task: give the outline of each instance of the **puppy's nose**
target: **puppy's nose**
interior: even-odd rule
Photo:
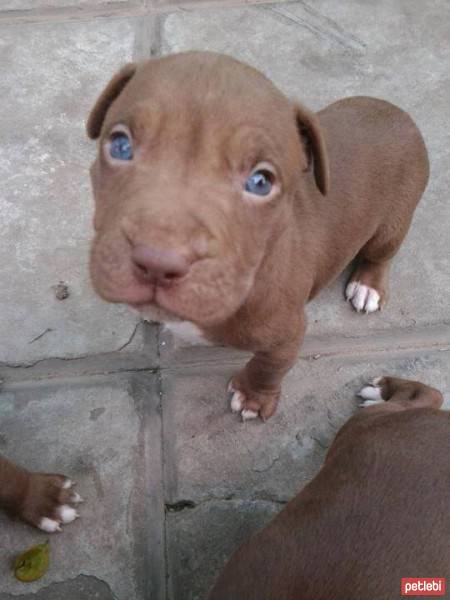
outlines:
[[[172,250],[164,250],[144,244],[137,244],[132,251],[132,259],[140,274],[150,281],[156,281],[159,283],[168,283],[173,280],[179,279],[188,273],[190,267],[190,263],[183,255],[176,251]]]

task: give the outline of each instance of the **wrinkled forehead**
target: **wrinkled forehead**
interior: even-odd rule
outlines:
[[[229,122],[250,121],[254,124],[270,124],[274,117],[281,118],[290,110],[290,104],[282,93],[260,72],[227,56],[204,53],[186,53],[149,61],[139,66],[136,72],[110,110],[107,121],[128,117],[136,110],[137,106],[146,103],[150,106],[173,117],[181,114],[183,119],[190,121],[201,115],[205,120],[228,120]]]
[[[139,66],[135,75],[127,87],[130,96],[134,97],[136,101],[144,100],[150,97],[156,97],[173,105],[201,101],[205,104],[218,104],[225,103],[232,106],[234,100],[245,110],[253,107],[256,95],[261,108],[285,101],[284,95],[259,71],[230,57],[211,53],[185,53],[148,61]]]
[[[212,152],[216,149],[227,147],[232,157],[248,156],[248,160],[270,160],[271,155],[279,155],[281,148],[286,142],[287,127],[295,128],[293,107],[283,94],[262,74],[254,69],[230,58],[218,55],[204,56],[178,55],[148,62],[140,67],[116,102],[112,105],[106,120],[105,132],[118,121],[128,125],[136,137],[151,138],[156,146],[159,138],[171,139],[179,152],[183,152],[183,146],[193,156],[197,148]],[[260,156],[263,148],[266,155]]]

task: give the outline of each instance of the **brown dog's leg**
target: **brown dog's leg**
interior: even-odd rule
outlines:
[[[400,410],[422,408],[440,408],[443,402],[443,396],[438,390],[417,381],[415,381],[392,377],[382,377],[374,379],[372,384],[363,388],[359,394],[364,400],[363,407],[370,407],[371,411],[380,410]]]
[[[73,507],[83,500],[79,495],[71,489],[73,484],[71,480],[62,475],[52,474],[31,473],[17,466],[0,455],[0,506],[9,516],[20,519],[49,533],[61,530],[61,525],[72,521],[79,516]]]
[[[228,389],[233,393],[231,401],[231,408],[233,412],[240,412],[244,421],[259,416],[264,421],[271,417],[277,408],[281,393],[281,382],[286,373],[291,369],[298,355],[302,336],[292,341],[263,352],[256,352],[252,359],[248,362],[244,369],[231,380]]]
[[[361,250],[358,255],[356,267],[350,278],[346,288],[346,296],[356,311],[370,313],[382,309],[387,301],[388,295],[389,271],[392,259],[397,252],[409,228],[410,219],[406,223],[402,223],[401,227],[396,227],[394,223],[381,227],[377,232]]]

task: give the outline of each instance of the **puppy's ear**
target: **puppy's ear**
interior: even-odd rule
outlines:
[[[97,139],[100,135],[102,126],[107,112],[113,101],[118,97],[135,73],[137,68],[136,63],[129,63],[122,68],[110,81],[99,97],[89,115],[86,126],[88,136],[92,139]]]
[[[298,130],[304,144],[308,162],[307,171],[313,166],[315,182],[322,195],[326,195],[329,191],[330,179],[328,157],[325,142],[317,116],[312,112],[299,104],[295,104],[295,110]]]

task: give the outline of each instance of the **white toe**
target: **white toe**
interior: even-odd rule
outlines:
[[[383,376],[380,376],[373,379],[372,378],[371,384],[372,386],[376,386],[379,385],[379,384],[383,378]]]
[[[61,531],[61,528],[59,522],[45,517],[43,518],[42,518],[38,525],[39,528],[44,531],[49,533],[53,533],[57,531]]]
[[[227,389],[228,392],[231,393],[236,391],[234,387],[233,388],[233,384],[231,380],[228,384]]]
[[[243,422],[244,421],[245,421],[257,418],[258,417],[258,413],[252,410],[244,409],[241,414]]]
[[[236,390],[233,394],[230,405],[231,407],[231,411],[235,413],[241,411],[242,409],[245,398],[242,392]]]
[[[380,308],[380,295],[375,289],[355,281],[348,283],[346,290],[346,297],[358,312],[363,311],[367,313],[378,311]]]
[[[84,499],[76,492],[71,495],[70,500],[72,503],[76,504],[84,502]]]
[[[76,510],[73,508],[67,505],[62,505],[62,506],[58,508],[58,513],[60,517],[62,522],[65,524],[69,523],[73,521],[79,516]]]
[[[365,400],[359,405],[364,408],[369,407],[374,405],[378,405],[382,402],[378,400]]]
[[[346,290],[346,296],[347,300],[351,300],[353,297],[356,291],[359,284],[357,282],[353,281],[348,284]]]
[[[62,485],[63,490],[64,489],[68,489],[73,486],[73,483],[71,479],[65,479],[65,480]]]
[[[363,388],[362,388],[360,392],[359,391],[359,396],[366,400],[370,400],[380,402],[382,401],[381,390],[379,386],[367,386]]]
[[[368,289],[368,293],[365,306],[364,308],[365,312],[369,313],[374,312],[379,310],[380,306],[380,296],[378,292],[374,289],[369,287]]]
[[[354,296],[352,299],[352,303],[355,308],[358,312],[365,308],[366,301],[368,297],[369,290],[368,286],[362,284],[358,284],[358,287]]]

